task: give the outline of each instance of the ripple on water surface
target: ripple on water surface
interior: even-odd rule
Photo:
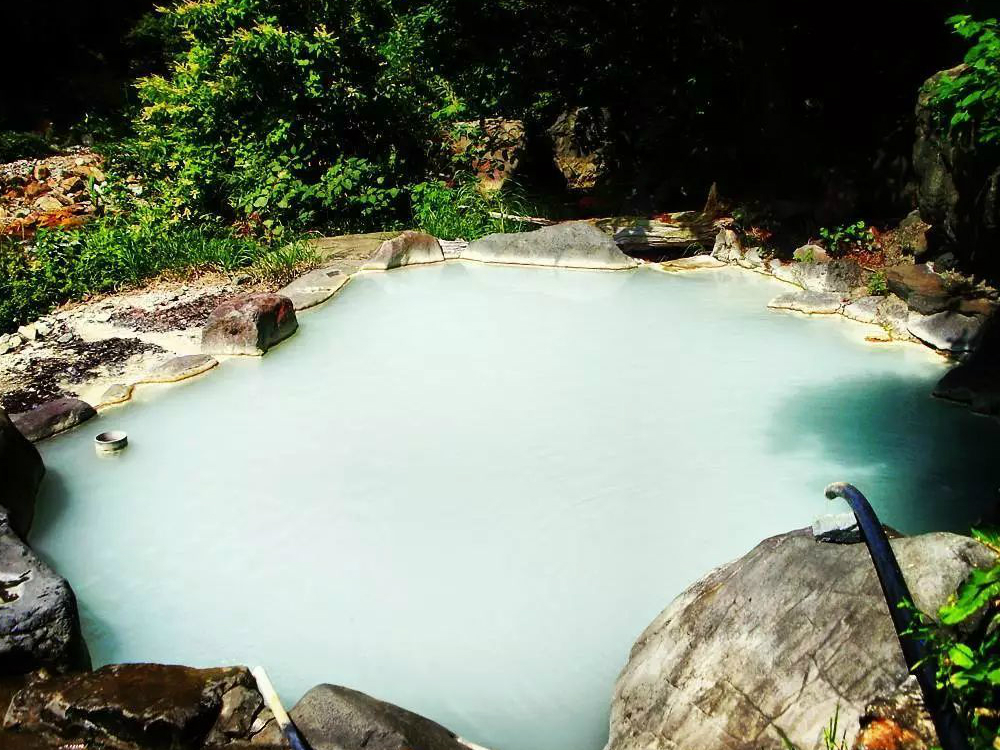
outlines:
[[[232,360],[211,375],[168,390],[142,389],[136,402],[42,446],[49,470],[32,541],[76,589],[95,662],[264,663],[289,703],[319,681],[344,684],[415,710],[494,750],[597,750],[605,743],[612,685],[636,636],[674,596],[711,568],[742,554],[764,537],[807,524],[833,507],[821,494],[831,480],[852,480],[868,494],[886,522],[906,531],[965,527],[997,490],[997,425],[927,395],[944,366],[920,347],[865,345],[855,324],[776,313],[764,305],[783,286],[769,279],[731,270],[672,276],[644,271],[611,273],[451,264],[357,277],[333,302],[301,316],[301,331],[262,360]],[[119,458],[98,460],[91,436],[111,427],[129,431],[131,447]]]

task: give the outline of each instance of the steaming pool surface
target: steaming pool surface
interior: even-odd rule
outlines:
[[[827,482],[849,480],[866,492],[885,522],[903,530],[965,529],[996,492],[996,424],[928,396],[945,365],[919,346],[863,344],[864,328],[844,321],[776,313],[765,304],[786,285],[731,269],[672,276],[651,271],[592,272],[452,263],[356,277],[334,301],[300,316],[300,331],[265,357],[230,360],[218,371],[172,388],[142,387],[133,402],[41,446],[49,470],[30,542],[74,586],[95,665],[125,661],[266,665],[288,706],[320,681],[347,685],[420,713],[493,750],[598,750],[605,742],[613,682],[641,630],[687,585],[771,535],[810,524],[819,515],[845,509],[822,499]],[[127,430],[131,446],[118,457],[96,457],[92,436],[109,429]]]

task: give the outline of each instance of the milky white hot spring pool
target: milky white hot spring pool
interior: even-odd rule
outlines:
[[[849,480],[866,492],[885,522],[908,532],[965,528],[996,492],[996,424],[928,396],[945,365],[919,346],[863,344],[863,329],[849,322],[776,313],[764,304],[787,286],[736,269],[671,276],[650,271],[592,272],[455,263],[358,276],[334,301],[300,316],[301,330],[262,359],[237,359],[203,378],[170,388],[143,387],[131,403],[41,446],[48,469],[31,542],[75,587],[94,662],[151,661],[206,666],[233,663],[266,665],[288,704],[317,682],[341,683],[409,708],[495,750],[596,750],[604,744],[613,683],[637,634],[686,585],[770,535],[807,525],[823,513],[844,510],[822,499],[827,482]],[[117,458],[96,457],[92,437],[110,428],[128,431],[131,446]]]

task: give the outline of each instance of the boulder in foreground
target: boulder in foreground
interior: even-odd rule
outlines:
[[[470,750],[454,733],[433,721],[391,704],[380,701],[364,693],[340,686],[324,684],[312,688],[289,713],[294,723],[314,750]],[[252,739],[254,744],[276,744],[281,740],[276,724],[272,722]]]
[[[408,230],[390,240],[384,241],[374,255],[362,266],[362,270],[384,270],[411,265],[439,262],[445,259],[441,246],[436,238],[428,234]]]
[[[158,664],[122,664],[105,666],[95,671],[33,682],[15,694],[4,721],[4,730],[34,735],[66,743],[93,743],[96,747],[151,750],[192,750],[202,747],[206,740],[221,741],[248,737],[252,716],[259,712],[262,702],[248,670],[242,667],[204,669]],[[234,706],[246,707],[244,699],[249,694],[257,710],[234,710]],[[231,700],[237,693],[240,700]]]
[[[12,530],[22,537],[26,536],[33,520],[36,494],[45,470],[41,457],[37,450],[12,422],[4,410],[0,408],[0,514],[5,510]]]
[[[745,556],[714,571],[681,594],[640,636],[615,687],[608,750],[664,750],[678,748],[715,748],[731,750],[784,750],[781,731],[799,748],[817,747],[823,727],[840,705],[840,726],[852,736],[866,707],[875,697],[896,692],[909,676],[866,546],[818,543],[807,530],[769,538]],[[974,568],[992,566],[995,556],[973,539],[944,532],[891,541],[918,608],[934,614]]]
[[[96,410],[89,404],[77,398],[67,397],[49,401],[26,412],[11,415],[11,419],[20,432],[33,443],[72,428],[96,416]]]
[[[202,331],[202,350],[203,354],[222,355],[262,355],[271,347],[293,334],[298,326],[293,304],[288,298],[277,294],[262,293],[242,296],[221,303],[210,315]]]
[[[0,516],[0,675],[22,674],[43,667],[57,672],[89,667],[89,658],[81,635],[75,597],[69,585],[34,554],[13,532],[5,519]]]
[[[492,263],[590,269],[620,270],[634,268],[639,262],[623,254],[612,238],[587,222],[568,222],[542,228],[535,231],[518,233],[492,234],[471,243],[462,255],[463,259]]]

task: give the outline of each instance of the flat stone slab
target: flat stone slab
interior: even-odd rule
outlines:
[[[710,255],[698,255],[661,262],[661,268],[666,271],[683,271],[705,269],[711,269],[725,267],[726,263]]]
[[[11,415],[11,420],[21,433],[31,441],[36,442],[74,427],[96,416],[96,410],[89,404],[77,398],[67,397],[47,402],[29,411]]]
[[[204,354],[194,354],[175,357],[168,360],[145,374],[139,382],[143,384],[162,383],[171,383],[181,381],[205,372],[215,367],[220,363],[214,357]]]
[[[839,313],[843,307],[842,295],[834,292],[821,292],[804,290],[806,291],[784,293],[771,300],[767,306],[771,308],[792,310],[808,314],[832,314]]]
[[[945,311],[929,315],[923,315],[917,312],[910,312],[907,321],[907,330],[919,340],[939,350],[953,352],[965,352],[974,350],[982,325],[982,318],[963,315],[957,312]]]
[[[434,263],[445,260],[444,254],[438,240],[432,236],[427,234],[408,230],[394,238],[383,242],[374,255],[362,266],[362,270],[386,270],[411,265]]]
[[[462,258],[488,263],[610,270],[622,270],[638,267],[638,261],[623,254],[611,237],[587,222],[567,222],[528,232],[489,235],[471,243],[463,253]]]
[[[118,383],[110,386],[105,390],[99,402],[98,407],[99,408],[121,404],[131,399],[134,391],[134,386],[130,384],[124,384]]]
[[[278,294],[289,298],[297,312],[316,306],[328,300],[348,282],[349,276],[340,269],[333,267],[329,267],[314,270],[296,279],[280,290]]]
[[[858,299],[845,306],[842,314],[846,317],[857,322],[872,324],[877,324],[878,307],[883,298],[879,296],[867,296]]]

